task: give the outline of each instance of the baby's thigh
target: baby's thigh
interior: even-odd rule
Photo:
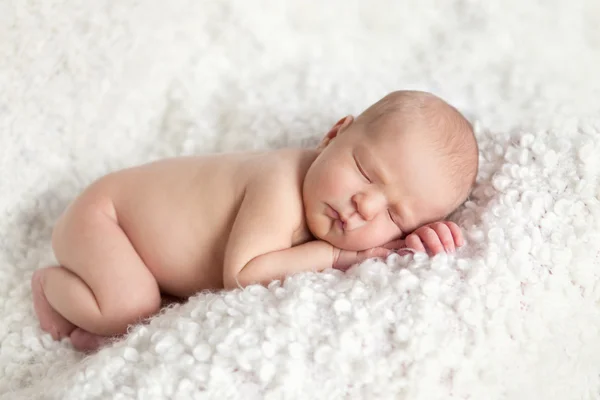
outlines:
[[[148,305],[153,308],[160,303],[160,293],[155,279],[133,247],[126,234],[119,225],[116,210],[110,193],[101,184],[91,187],[75,200],[60,218],[55,227],[52,238],[53,248],[57,259],[62,266],[73,272],[88,284],[103,309],[117,311],[130,304],[132,313],[142,306]]]
[[[89,187],[72,202],[58,219],[53,229],[52,236],[52,247],[59,262],[69,264],[67,261],[71,259],[73,253],[80,252],[82,247],[89,247],[91,242],[100,240],[98,233],[108,221],[116,224],[116,212],[111,194],[99,180]]]

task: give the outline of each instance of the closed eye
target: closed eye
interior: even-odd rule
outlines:
[[[400,226],[400,224],[394,219],[394,215],[392,213],[390,209],[388,209],[388,215],[390,219],[399,229],[403,230]]]
[[[372,183],[371,181],[365,172],[360,165],[360,164],[356,158],[355,156],[354,158],[355,162],[358,169],[364,178],[370,183]]]

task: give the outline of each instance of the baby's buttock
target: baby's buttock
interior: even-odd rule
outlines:
[[[205,175],[202,166],[189,159],[173,159],[118,172],[105,178],[106,187],[112,197],[119,224],[146,265],[156,279],[162,291],[175,296],[187,297],[201,290],[223,288],[223,263],[225,245],[239,205],[233,184],[229,190],[226,184],[213,185],[215,176]]]

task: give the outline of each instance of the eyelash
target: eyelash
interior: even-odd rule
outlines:
[[[404,229],[400,227],[400,226],[396,221],[393,216],[390,210],[390,209],[387,210],[388,214],[388,215],[391,221],[402,230]]]
[[[355,160],[356,165],[358,169],[365,179],[370,183],[372,183],[371,181],[364,171],[361,167],[356,158],[354,158]]]
[[[356,158],[355,156],[354,159],[357,167],[359,171],[363,176],[369,183],[373,183],[372,182],[361,167]],[[394,220],[394,219],[390,210],[388,208],[387,212],[390,219],[393,223],[397,223]]]

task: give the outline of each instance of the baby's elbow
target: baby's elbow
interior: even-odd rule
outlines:
[[[232,290],[240,287],[239,281],[238,274],[229,274],[225,272],[223,275],[223,288],[226,290]]]
[[[257,263],[258,257],[255,257],[244,265],[242,268],[228,268],[226,267],[224,271],[223,282],[224,289],[231,290],[245,287],[254,284],[261,284],[260,278],[257,274]]]
[[[248,274],[243,273],[240,271],[239,273],[234,275],[232,274],[228,276],[224,276],[224,280],[223,281],[225,290],[232,290],[240,288],[244,289],[243,288],[257,282],[253,282],[252,279],[247,276]]]
[[[245,286],[242,286],[237,278],[238,277],[228,278],[224,278],[224,284],[223,286],[225,290],[233,290],[238,288],[242,288]]]

